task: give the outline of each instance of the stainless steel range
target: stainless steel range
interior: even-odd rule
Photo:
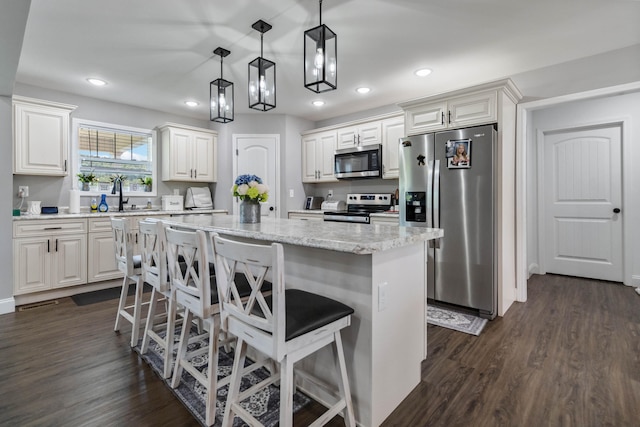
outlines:
[[[324,212],[324,221],[345,222],[361,223],[370,224],[370,214],[373,213],[383,212],[391,209],[392,205],[392,194],[348,194],[346,202],[347,210],[340,212]]]

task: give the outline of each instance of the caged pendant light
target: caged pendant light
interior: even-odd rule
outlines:
[[[210,121],[225,123],[230,122],[234,120],[234,90],[233,83],[223,79],[223,58],[229,55],[231,51],[218,47],[213,53],[220,56],[221,69],[220,78],[210,82]]]
[[[325,25],[322,24],[322,0],[319,0],[320,18],[320,25],[304,32],[304,84],[306,88],[316,93],[326,92],[337,88],[337,35]]]
[[[267,111],[276,107],[276,64],[269,60],[263,58],[263,37],[264,33],[270,30],[272,26],[260,19],[251,26],[261,33],[261,47],[260,56],[252,61],[248,64],[249,72],[249,85],[248,89],[249,103],[250,108],[262,111]]]

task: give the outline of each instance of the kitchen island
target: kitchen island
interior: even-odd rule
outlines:
[[[259,224],[241,224],[236,216],[202,216],[193,217],[175,217],[163,221],[174,226],[217,232],[222,235],[264,243],[277,242],[284,245],[286,287],[303,289],[333,298],[350,306],[355,310],[350,327],[343,330],[342,335],[356,419],[360,426],[379,426],[420,381],[421,362],[426,356],[426,241],[443,236],[443,230],[416,227],[412,228],[394,226],[263,218]],[[322,393],[304,373],[309,372],[331,384],[337,384],[332,354],[328,346],[296,365],[296,382],[301,389],[320,402],[332,402],[332,398]]]

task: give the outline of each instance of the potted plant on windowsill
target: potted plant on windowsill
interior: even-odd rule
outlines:
[[[80,188],[83,191],[89,191],[90,189],[90,185],[97,181],[97,179],[93,172],[93,171],[89,172],[81,172],[77,174],[77,176],[81,185]]]
[[[142,191],[146,192],[150,192],[152,189],[152,177],[143,177],[139,178],[140,182],[143,186],[144,190]]]

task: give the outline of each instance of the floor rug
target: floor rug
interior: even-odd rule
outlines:
[[[121,285],[116,287],[93,291],[80,294],[72,295],[71,298],[77,306],[83,306],[119,298],[121,291]],[[145,282],[143,292],[150,292],[153,288]],[[128,292],[129,297],[135,293],[135,286],[130,286]]]
[[[277,425],[279,421],[279,388],[271,385],[241,402],[242,406],[267,427]],[[170,382],[165,380],[166,384],[200,423],[205,426],[206,390],[188,373],[183,369],[182,380],[177,389],[171,389]],[[152,368],[156,374],[162,378],[163,361],[163,350],[151,339],[148,352],[141,356]],[[221,347],[218,366],[218,380],[231,374],[233,362],[233,352],[227,354]],[[263,367],[244,376],[241,385],[242,391],[268,377],[268,371]],[[214,426],[221,426],[228,385],[218,389],[216,405],[216,420]],[[310,398],[299,392],[295,392],[293,400],[294,414],[310,402]],[[188,345],[189,352],[208,344],[207,340],[200,340]],[[208,358],[205,353],[198,362],[199,371],[205,371],[208,365]],[[234,420],[234,427],[246,426],[237,416]],[[176,330],[175,339],[179,341],[179,330]],[[140,349],[139,345],[134,348],[139,353]],[[191,331],[192,335],[196,335],[195,331]]]
[[[462,313],[431,305],[427,305],[427,323],[478,336],[480,334],[487,323],[487,319],[483,319],[473,315]]]

